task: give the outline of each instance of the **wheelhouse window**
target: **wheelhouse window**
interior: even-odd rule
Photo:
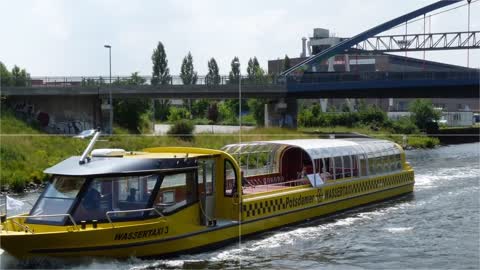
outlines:
[[[69,213],[77,197],[81,188],[85,182],[85,178],[80,177],[56,176],[46,189],[37,203],[33,208],[30,213],[31,216],[40,216],[33,218],[28,218],[27,223],[63,223],[67,216],[61,216]],[[45,217],[45,215],[60,215],[58,216]]]
[[[164,214],[168,214],[198,201],[197,190],[196,172],[192,170],[192,171],[170,174],[164,176],[159,192],[154,201],[153,206],[158,209]]]
[[[201,194],[203,193],[207,195],[209,195],[213,194],[214,190],[213,181],[215,173],[215,164],[214,160],[207,160],[202,162],[198,168],[198,187]],[[205,176],[205,180],[204,182],[204,178]]]
[[[76,221],[105,220],[107,216],[106,212],[112,212],[109,216],[112,220],[130,218],[134,218],[143,217],[147,212],[140,211],[136,212],[125,212],[132,210],[139,210],[151,207],[151,197],[158,180],[158,175],[146,175],[144,176],[133,176],[105,177],[93,179],[88,185],[77,208],[76,209],[73,216]]]

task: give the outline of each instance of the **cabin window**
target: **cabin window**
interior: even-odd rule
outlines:
[[[85,178],[77,177],[57,176],[47,188],[30,213],[30,215],[47,215],[68,214],[79,192],[85,181]],[[28,218],[26,222],[33,223],[62,223],[67,218],[64,216],[57,216],[53,217],[42,217]]]
[[[344,171],[345,177],[352,177],[353,164],[352,163],[352,157],[350,156],[345,156],[343,157],[344,165]]]
[[[384,169],[384,158],[382,157],[378,157],[376,158],[375,159],[376,169],[376,173],[379,174],[383,173]]]
[[[396,165],[398,170],[401,170],[402,168],[402,161],[401,156],[402,155],[399,154],[395,155],[396,159]]]
[[[369,170],[369,174],[372,175],[376,174],[377,173],[376,166],[376,162],[375,158],[369,158],[368,160]]]
[[[232,190],[235,190],[234,185],[235,187],[237,180],[237,176],[233,165],[230,160],[225,160],[224,167],[224,192],[225,196],[232,196]]]
[[[330,168],[329,161],[330,160],[332,159],[326,159],[322,158],[321,161],[321,165],[319,169],[320,175],[323,181],[327,181],[333,179],[333,177],[330,172]]]
[[[365,156],[364,155],[360,155],[359,157],[360,161],[360,175],[363,176],[367,176],[367,160]]]
[[[390,155],[389,158],[389,171],[395,171],[396,169],[396,162],[395,155]]]
[[[343,158],[341,157],[336,157],[334,158],[334,162],[335,170],[334,168],[335,179],[339,179],[344,178],[343,169]]]
[[[162,213],[167,214],[174,212],[179,209],[189,205],[195,202],[197,202],[198,198],[197,185],[197,181],[195,181],[195,171],[190,171],[181,173],[169,174],[164,176],[160,190],[154,202],[154,207],[155,207],[162,211]]]
[[[157,175],[147,175],[145,176],[129,176],[111,177],[97,178],[91,181],[86,190],[78,206],[75,211],[73,216],[76,221],[102,220],[106,220],[106,212],[112,212],[109,216],[112,220],[126,218],[134,218],[143,217],[146,212],[134,212],[128,213],[124,211],[135,210],[150,208],[150,198],[154,190],[158,177]]]
[[[351,157],[352,165],[352,177],[358,177],[360,175],[359,170],[358,161],[359,163],[358,158],[358,156],[354,155],[353,156],[349,156]]]
[[[248,152],[239,154],[237,159],[242,169],[245,173],[245,176],[261,175],[266,174],[272,173],[275,171],[273,167],[272,163],[270,159],[270,152],[265,152],[260,151],[258,152]]]

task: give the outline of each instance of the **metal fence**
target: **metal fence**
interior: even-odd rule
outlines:
[[[340,82],[371,81],[394,81],[417,80],[480,80],[480,70],[475,71],[455,72],[430,72],[426,71],[412,72],[336,72],[310,73],[306,73],[299,75],[291,75],[286,78],[275,75],[267,75],[261,78],[250,78],[246,76],[242,76],[241,81],[241,85],[268,85],[290,83],[317,83]],[[112,76],[111,80],[108,76],[78,76],[60,77],[48,76],[42,77],[34,76],[24,83],[16,86],[55,88],[82,87],[129,86],[152,86],[152,76],[140,76],[136,77],[126,76]],[[206,76],[199,76],[193,85],[208,85],[212,86],[233,85],[239,85],[238,78],[230,79],[229,76],[221,76],[214,78]],[[158,85],[185,85],[180,76],[172,76],[164,83]]]
[[[26,86],[39,87],[89,87],[113,85],[118,86],[141,85],[148,86],[152,86],[152,76],[140,76],[136,77],[128,76],[112,76],[111,78],[108,76],[73,76],[57,77],[47,76],[43,77],[35,76],[28,81]],[[210,77],[206,76],[198,76],[196,82],[188,85],[209,85],[213,86],[218,85],[238,85],[239,82],[238,77],[231,79],[227,76]],[[273,75],[267,75],[260,78],[250,78],[246,76],[242,76],[241,81],[241,85],[262,85],[275,84],[277,81],[277,77]],[[185,85],[181,77],[179,76],[172,76],[163,83],[159,83],[156,85]]]

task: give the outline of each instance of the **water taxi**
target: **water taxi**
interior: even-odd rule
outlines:
[[[399,145],[388,141],[372,139],[310,139],[248,142],[228,145],[219,150],[181,147],[164,147],[144,149],[140,152],[131,152],[118,149],[92,149],[99,134],[97,132],[82,156],[71,157],[44,171],[52,176],[51,182],[28,213],[2,219],[0,235],[2,249],[16,257],[55,256],[69,257],[88,256],[115,257],[144,257],[169,255],[198,251],[236,241],[241,237],[318,217],[412,192],[414,187],[414,173]]]

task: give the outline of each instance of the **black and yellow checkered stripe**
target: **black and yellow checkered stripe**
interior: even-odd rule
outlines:
[[[287,209],[287,205],[286,200],[285,198],[276,198],[274,199],[266,200],[257,202],[253,202],[245,204],[243,204],[243,215],[247,218],[254,217],[262,215],[266,215],[271,214],[278,211]]]
[[[269,199],[260,199],[257,201],[244,202],[242,206],[243,213],[243,217],[247,219],[274,214],[285,210],[317,204],[321,201],[335,200],[344,197],[373,191],[405,184],[413,181],[413,172],[405,172],[395,175],[387,176],[340,185],[328,187],[323,190],[323,198],[318,200],[311,200],[294,205],[291,204],[292,200],[297,199],[300,195],[307,199],[315,195],[317,191],[300,194]],[[290,205],[288,202],[290,199]]]

